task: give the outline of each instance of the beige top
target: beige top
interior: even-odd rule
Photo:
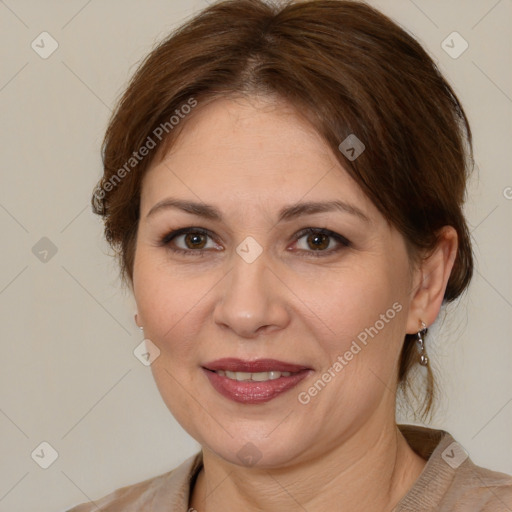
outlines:
[[[462,447],[445,431],[409,425],[399,425],[400,430],[413,450],[428,461],[414,485],[391,512],[512,512],[512,477],[474,465]],[[93,512],[100,508],[102,512],[139,512],[143,511],[160,512],[188,512],[190,491],[197,475],[202,467],[202,452],[199,452],[172,471],[137,484],[122,488],[97,501],[75,507],[67,512]]]

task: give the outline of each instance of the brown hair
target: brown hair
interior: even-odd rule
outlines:
[[[261,0],[225,0],[206,8],[160,44],[143,61],[117,106],[106,133],[103,145],[104,174],[92,198],[93,210],[104,218],[106,239],[118,254],[122,277],[131,285],[138,223],[141,182],[157,151],[146,149],[159,138],[168,146],[186,122],[181,120],[175,131],[171,118],[187,112],[184,105],[200,105],[208,99],[237,94],[261,94],[282,97],[304,114],[333,150],[344,167],[390,223],[404,236],[413,258],[435,248],[439,229],[446,225],[454,226],[459,238],[458,252],[445,294],[445,301],[452,301],[464,291],[472,276],[473,262],[470,238],[462,210],[467,176],[473,165],[471,131],[465,113],[454,92],[420,44],[390,19],[364,3],[339,0],[310,0],[272,5]],[[413,335],[406,335],[397,379],[403,390],[418,358]],[[365,144],[365,151],[355,160],[347,159],[338,147],[352,133]],[[433,378],[429,364],[423,412],[429,412],[433,399]]]

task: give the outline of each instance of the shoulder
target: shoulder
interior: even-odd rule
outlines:
[[[469,460],[459,468],[456,473],[447,497],[451,494],[454,510],[474,511],[483,512],[510,512],[512,509],[512,476],[502,473],[493,471],[476,465]]]
[[[202,464],[202,454],[200,453],[191,457],[176,468],[166,473],[135,484],[120,488],[100,499],[90,501],[74,507],[66,512],[95,512],[99,510],[103,512],[138,512],[142,510],[151,510],[155,512],[162,510],[175,510],[182,508],[187,511],[188,498],[191,480],[200,468]],[[175,505],[175,508],[170,505]]]
[[[129,512],[137,510],[141,510],[140,506],[151,502],[151,496],[172,476],[173,470],[167,473],[135,484],[120,488],[114,491],[100,499],[87,502],[70,509],[68,512],[92,512],[99,509],[105,512],[111,512],[124,511]]]
[[[411,425],[399,425],[400,430],[413,450],[428,461],[423,471],[415,483],[395,508],[393,512],[449,512],[512,512],[512,476],[476,465],[471,459],[465,449],[446,431]]]

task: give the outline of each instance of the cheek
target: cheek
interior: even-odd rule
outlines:
[[[333,431],[338,431],[340,425],[346,425],[356,418],[360,418],[370,414],[382,400],[393,400],[396,375],[396,366],[400,351],[401,336],[405,323],[404,307],[398,293],[394,294],[385,283],[376,279],[363,281],[356,274],[352,274],[350,279],[346,279],[342,286],[332,291],[325,303],[322,319],[330,320],[328,334],[316,337],[316,341],[323,352],[322,365],[317,374],[317,379],[300,389],[299,402],[310,407],[312,417],[320,418],[332,426]],[[318,321],[316,333],[326,331]]]
[[[197,424],[207,424],[208,419],[205,412],[194,399],[196,389],[200,388],[200,373],[190,370],[201,362],[197,343],[204,320],[205,308],[208,292],[216,282],[205,273],[186,276],[171,270],[169,265],[153,253],[145,253],[141,250],[134,266],[134,293],[145,336],[159,348],[160,354],[151,365],[152,374],[163,401],[183,428],[197,438]]]
[[[336,400],[344,401],[346,406],[357,407],[357,402],[361,397],[380,392],[383,382],[392,382],[400,350],[406,319],[406,289],[393,266],[378,264],[370,268],[369,264],[363,267],[353,266],[350,272],[340,273],[321,294],[316,294],[314,301],[318,313],[317,332],[327,333],[316,338],[321,344],[325,357],[323,370],[336,374],[336,383],[330,388],[334,392],[335,387],[339,390]],[[333,364],[338,363],[333,370]],[[323,324],[328,326],[328,331]]]
[[[379,319],[381,314],[385,314],[392,307],[395,302],[402,300],[402,295],[391,285],[389,277],[383,270],[370,272],[368,268],[360,269],[352,267],[349,272],[341,272],[335,278],[331,275],[329,280],[324,283],[323,290],[312,297],[310,296],[315,308],[319,312],[318,316],[329,328],[330,338],[346,340],[356,337],[367,328],[374,325]]]
[[[201,311],[203,302],[214,282],[206,273],[185,275],[171,271],[170,267],[141,251],[135,263],[134,270],[134,293],[137,306],[146,337],[152,340],[159,348],[163,355],[172,353],[174,361],[193,349],[194,338],[201,326],[201,322],[195,320]]]

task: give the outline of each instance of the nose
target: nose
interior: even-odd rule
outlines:
[[[234,256],[234,263],[231,270],[223,281],[223,285],[219,292],[219,298],[216,303],[214,311],[214,320],[217,325],[230,330],[240,337],[253,338],[285,328],[290,322],[289,312],[286,306],[286,299],[285,286],[269,266],[264,253],[250,264],[237,255]]]

